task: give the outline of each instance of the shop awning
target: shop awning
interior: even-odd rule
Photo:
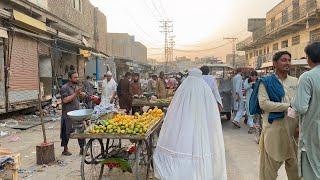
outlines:
[[[298,65],[303,66],[308,66],[307,59],[298,59],[296,60],[292,60],[291,64],[294,66],[300,66]]]
[[[47,31],[46,24],[36,19],[22,13],[18,11],[14,10],[13,11],[13,16],[14,18],[17,22],[22,24],[28,26],[30,29],[35,30]]]
[[[271,67],[273,66],[273,62],[265,62],[265,64],[264,62],[260,68],[261,69]]]

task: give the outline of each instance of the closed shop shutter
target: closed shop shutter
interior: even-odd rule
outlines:
[[[21,102],[25,101],[36,100],[38,95],[38,62],[37,45],[36,41],[24,35],[17,33],[14,38],[13,43],[11,61],[10,67],[9,92],[9,102],[12,103]]]

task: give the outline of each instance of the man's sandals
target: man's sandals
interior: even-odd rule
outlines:
[[[233,125],[238,128],[242,128],[241,127],[240,123],[236,121],[232,121]]]

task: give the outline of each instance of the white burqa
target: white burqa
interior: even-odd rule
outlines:
[[[183,82],[176,92],[174,97],[169,107],[161,130],[156,149],[153,155],[155,176],[162,180],[227,180],[224,143],[220,118],[217,103],[210,88],[202,78],[202,72],[196,68],[189,70],[189,75]]]

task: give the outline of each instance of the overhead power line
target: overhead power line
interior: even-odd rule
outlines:
[[[161,19],[164,19],[165,18],[162,13],[161,13],[156,5],[153,0],[149,0],[151,1],[153,6]]]

